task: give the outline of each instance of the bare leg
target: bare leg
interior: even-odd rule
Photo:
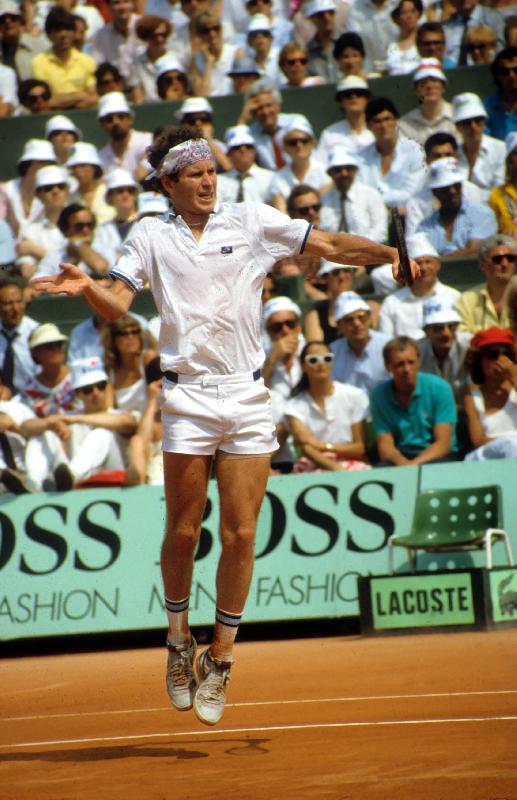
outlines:
[[[206,502],[207,484],[210,471],[211,457],[171,453],[164,452],[164,473],[167,513],[167,523],[166,532],[161,552],[161,565],[164,588],[166,597],[178,601],[190,595],[195,550],[199,539],[201,524]],[[185,614],[183,626],[185,637],[189,637],[188,618]]]

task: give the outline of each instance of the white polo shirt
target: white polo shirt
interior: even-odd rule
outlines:
[[[145,218],[135,225],[123,247],[122,256],[110,273],[113,278],[124,280],[136,293],[148,282],[162,321],[159,340],[162,369],[189,374],[230,374],[254,371],[262,367],[264,356],[261,340],[261,294],[264,277],[277,260],[302,252],[311,228],[305,220],[293,220],[267,205],[242,203],[220,205],[210,216],[201,238],[198,242],[182,217],[171,212],[158,218]]]
[[[293,417],[301,421],[315,436],[324,441],[347,443],[352,441],[352,425],[363,420],[368,416],[369,402],[367,394],[357,387],[342,383],[333,382],[333,394],[325,398],[325,408],[323,413],[309,393],[305,391],[289,401],[284,408],[285,417]]]

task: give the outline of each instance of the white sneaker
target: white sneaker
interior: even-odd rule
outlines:
[[[172,704],[177,710],[188,710],[192,707],[197,685],[194,669],[194,661],[197,645],[193,636],[189,645],[174,645],[167,641],[168,657],[166,676],[167,691]]]
[[[199,657],[196,664],[196,670],[199,683],[194,700],[194,710],[200,721],[208,725],[215,725],[221,718],[224,710],[226,699],[226,686],[229,681],[232,662],[223,662],[212,658],[207,649]]]

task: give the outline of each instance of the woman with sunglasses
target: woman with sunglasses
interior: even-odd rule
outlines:
[[[316,141],[313,129],[308,120],[305,116],[300,115],[292,119],[282,131],[283,144],[291,162],[277,172],[271,183],[269,204],[286,214],[287,210],[287,201],[293,188],[300,184],[308,184],[321,191],[331,184],[325,166],[318,161],[313,154]]]
[[[167,51],[167,44],[172,32],[172,26],[168,19],[151,14],[140,17],[135,27],[135,32],[139,39],[147,44],[145,51],[137,56],[132,65],[128,80],[128,85],[131,89],[131,100],[135,103],[141,103],[147,101],[157,101],[159,98],[157,93],[155,64]]]
[[[494,326],[479,332],[473,337],[465,360],[473,384],[466,394],[464,404],[470,440],[475,449],[467,455],[465,460],[474,461],[497,458],[517,458],[517,380],[516,349],[514,336],[510,330]]]
[[[145,378],[145,368],[158,354],[152,349],[144,349],[144,334],[138,321],[130,315],[125,315],[103,328],[102,341],[104,349],[104,361],[107,373],[110,377],[109,398],[113,397],[113,406],[118,409],[135,413],[140,418],[145,409],[148,398],[147,385]]]
[[[205,97],[217,95],[227,95],[232,93],[233,89],[232,83],[228,75],[236,56],[246,55],[244,51],[235,45],[224,41],[221,18],[214,12],[203,12],[192,21],[192,55],[189,75],[195,95]]]
[[[290,401],[285,406],[285,418],[302,455],[295,464],[293,472],[353,470],[367,469],[364,426],[369,406],[368,396],[362,390],[347,384],[332,381],[331,375],[334,355],[323,341],[308,341],[300,354],[302,378],[292,392]]]
[[[306,340],[324,341],[329,345],[339,337],[337,326],[334,316],[334,303],[340,294],[351,290],[355,274],[357,273],[358,267],[350,265],[339,265],[323,260],[321,268],[318,273],[318,277],[327,280],[327,298],[316,302],[315,307],[308,312],[305,318],[304,329]]]
[[[308,66],[309,60],[308,53],[306,48],[294,42],[288,42],[281,50],[279,56],[279,66],[285,78],[281,80],[280,88],[297,88],[325,84],[324,79],[318,76],[308,76]]]

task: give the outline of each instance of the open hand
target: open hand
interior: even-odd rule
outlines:
[[[70,263],[61,263],[60,267],[62,271],[55,275],[42,276],[34,278],[30,281],[30,285],[39,294],[44,293],[55,294],[64,293],[70,296],[76,296],[82,294],[86,288],[90,285],[90,278],[78,267]]]

